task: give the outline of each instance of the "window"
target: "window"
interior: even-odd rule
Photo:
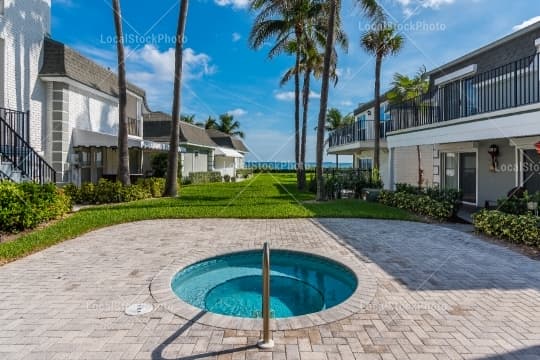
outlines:
[[[455,153],[444,153],[444,187],[447,189],[458,189],[458,159]]]
[[[104,153],[102,149],[96,149],[94,153],[94,160],[96,171],[96,180],[100,180],[103,175],[104,154]]]
[[[364,158],[365,159],[359,159],[359,163],[358,168],[362,170],[371,170],[372,168],[373,163],[372,159],[368,159]]]
[[[89,149],[87,150],[82,150],[80,153],[80,178],[81,184],[92,182],[92,176],[91,157],[91,153]]]

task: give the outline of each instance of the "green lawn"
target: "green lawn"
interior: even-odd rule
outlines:
[[[402,210],[356,200],[345,200],[320,203],[310,203],[315,197],[311,194],[298,192],[295,187],[295,174],[259,174],[244,182],[185,186],[181,190],[181,196],[175,199],[169,198],[147,200],[117,205],[93,207],[78,212],[41,230],[35,231],[12,242],[0,244],[0,262],[8,262],[45,248],[62,241],[76,237],[89,231],[108,226],[128,222],[151,219],[210,218],[319,218],[324,217],[345,218],[370,218],[404,220],[417,220],[414,216]]]

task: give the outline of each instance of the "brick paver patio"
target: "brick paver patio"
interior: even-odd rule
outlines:
[[[99,230],[0,268],[0,359],[196,359],[216,357],[224,359],[473,359],[540,359],[540,263],[501,247],[484,242],[468,234],[434,225],[370,220],[173,220],[132,223]],[[276,247],[291,247],[330,253],[340,252],[352,255],[376,281],[375,297],[365,308],[342,320],[302,329],[277,331],[273,334],[276,345],[273,351],[260,352],[254,345],[259,337],[259,331],[218,328],[180,318],[155,302],[150,290],[151,282],[179,258],[201,252],[260,246],[265,241]],[[157,309],[146,315],[131,318],[122,312],[127,305],[140,302],[153,303]]]

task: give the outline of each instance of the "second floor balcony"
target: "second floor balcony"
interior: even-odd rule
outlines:
[[[540,54],[533,55],[485,72],[434,87],[424,96],[401,104],[390,106],[390,111],[392,122],[392,131],[401,130],[467,118],[472,116],[491,113],[502,110],[514,109],[518,112],[520,107],[540,103]]]
[[[362,145],[362,143],[369,144],[375,140],[375,129],[373,120],[360,120],[352,124],[336,129],[329,134],[329,147],[334,148],[347,145],[356,144]],[[392,125],[391,121],[381,121],[380,126],[380,135],[381,139],[385,139],[387,134],[392,130]]]

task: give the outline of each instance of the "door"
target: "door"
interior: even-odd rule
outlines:
[[[466,202],[476,204],[476,189],[477,185],[476,182],[477,174],[476,157],[476,153],[460,153],[459,166],[459,187],[463,194],[463,201]]]

